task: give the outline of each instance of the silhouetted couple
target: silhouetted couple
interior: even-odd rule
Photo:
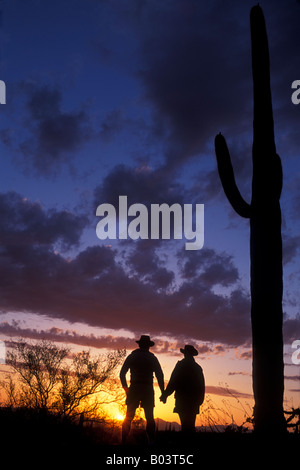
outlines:
[[[153,373],[156,376],[161,392],[160,400],[165,404],[168,396],[175,392],[175,405],[174,412],[179,414],[181,425],[181,430],[185,433],[195,432],[195,426],[196,416],[199,412],[200,406],[203,403],[205,391],[205,383],[202,369],[193,358],[199,353],[192,345],[186,345],[181,351],[184,355],[184,360],[178,361],[171,375],[170,380],[165,390],[164,387],[164,377],[162,369],[156,356],[148,350],[155,344],[148,335],[142,335],[138,342],[139,348],[133,351],[126,359],[120,371],[120,379],[127,396],[126,398],[127,412],[122,428],[122,443],[126,443],[133,419],[137,408],[141,405],[145,412],[146,423],[146,428],[150,443],[154,443],[155,429],[155,424],[153,411],[155,404],[154,400],[153,377]],[[128,389],[126,377],[128,370],[130,370],[130,386]]]

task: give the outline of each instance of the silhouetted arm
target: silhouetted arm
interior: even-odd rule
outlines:
[[[175,391],[176,387],[177,380],[179,368],[179,363],[178,361],[175,367],[172,372],[169,382],[165,390],[165,396],[167,397],[173,393]]]
[[[154,370],[156,378],[157,378],[158,384],[162,393],[164,392],[164,375],[161,367],[159,362],[157,358],[155,358],[155,368]]]
[[[131,356],[128,356],[124,362],[124,363],[120,371],[120,379],[122,386],[127,393],[128,387],[126,377],[126,375],[130,367],[130,361],[129,357]]]

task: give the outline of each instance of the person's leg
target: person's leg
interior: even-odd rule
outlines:
[[[187,426],[189,431],[194,432],[195,432],[195,430],[196,414],[192,412],[190,413],[188,413],[187,422]]]
[[[190,433],[195,431],[195,427],[196,415],[195,413],[184,412],[180,412],[182,413],[179,413],[181,424],[181,428],[182,432],[186,433]]]
[[[153,406],[145,406],[144,408],[145,416],[147,424],[146,425],[146,429],[149,439],[150,443],[153,443],[155,438],[155,423],[153,410]]]
[[[135,415],[136,407],[131,405],[128,405],[127,408],[126,416],[123,422],[122,427],[122,444],[125,444],[127,441],[128,436],[131,428],[131,424],[133,419]]]

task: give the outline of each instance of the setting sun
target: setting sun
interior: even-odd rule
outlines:
[[[123,414],[119,413],[118,412],[115,416],[115,419],[119,421],[123,421],[125,417]]]

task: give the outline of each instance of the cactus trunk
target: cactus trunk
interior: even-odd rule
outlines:
[[[253,365],[253,388],[255,404],[254,411],[254,426],[256,431],[281,431],[286,429],[283,411],[284,378],[283,367],[282,310],[282,294],[283,290],[282,273],[282,250],[280,197],[282,186],[282,173],[280,157],[276,154],[270,82],[268,42],[263,12],[259,6],[254,6],[251,11],[250,18],[252,50],[252,64],[254,99],[253,143],[252,152],[253,170],[251,203],[247,204],[241,196],[235,183],[229,152],[225,140],[221,134],[216,136],[215,143],[219,174],[225,193],[233,207],[239,215],[250,219],[251,305]]]

